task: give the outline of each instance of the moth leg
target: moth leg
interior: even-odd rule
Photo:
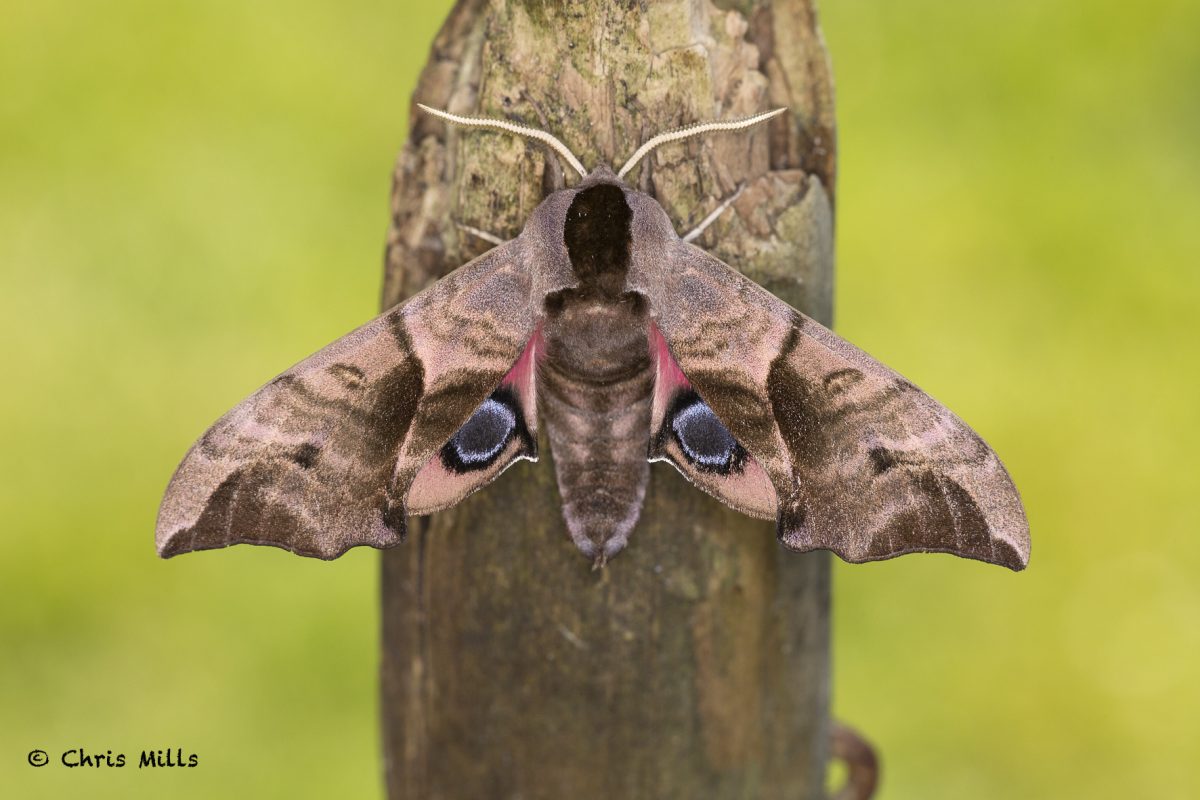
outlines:
[[[461,230],[469,234],[488,242],[493,245],[497,246],[504,244],[505,240],[496,235],[471,226],[456,222],[456,227]]]
[[[559,159],[548,153],[547,153],[544,159],[545,169],[543,176],[543,188],[546,195],[548,195],[565,188],[566,184],[564,171]]]
[[[647,159],[642,162],[642,167],[640,171],[638,190],[644,194],[654,196],[653,179],[653,159]]]
[[[696,239],[725,211],[736,201],[743,191],[745,187],[745,183],[740,183],[734,193],[724,201],[698,224],[694,229],[683,236],[682,241],[686,243],[692,242]]]

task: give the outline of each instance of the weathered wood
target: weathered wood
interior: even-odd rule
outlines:
[[[786,554],[776,542],[773,526],[726,510],[662,464],[654,467],[643,516],[626,551],[595,573],[567,538],[545,442],[542,464],[521,464],[454,510],[412,521],[408,543],[383,555],[382,709],[388,788],[392,798],[821,798],[828,747],[829,569],[826,554]],[[504,117],[555,132],[590,167],[599,161],[619,165],[646,137],[692,121],[742,116],[783,104],[792,112],[751,135],[722,135],[661,149],[630,177],[659,199],[683,232],[744,182],[742,198],[697,242],[797,307],[828,323],[832,311],[833,87],[809,0],[669,0],[639,3],[460,0],[436,41],[415,99],[456,112]],[[411,138],[398,159],[383,305],[405,298],[487,247],[454,228],[455,221],[512,237],[555,179],[559,164],[538,146],[498,133],[450,130],[413,109]]]

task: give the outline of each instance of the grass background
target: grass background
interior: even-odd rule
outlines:
[[[448,3],[92,0],[0,1],[0,333],[7,369],[0,401],[0,792],[9,797],[381,796],[376,714],[377,556],[359,549],[330,566],[251,547],[161,564],[149,542],[159,493],[180,455],[205,425],[272,374],[375,314],[392,160],[405,134],[408,96]],[[945,556],[836,568],[835,708],[883,749],[886,798],[1200,797],[1200,598],[1197,514],[1200,299],[1200,6],[1184,0],[1016,0],[1003,4],[826,0],[820,10],[838,84],[840,140],[838,330],[933,392],[981,431],[1004,457],[1026,499],[1034,536],[1033,564],[1021,576]],[[72,746],[95,752],[181,747],[200,755],[199,769],[170,771],[61,769],[56,756]],[[51,767],[30,769],[25,754],[36,746],[51,752]]]

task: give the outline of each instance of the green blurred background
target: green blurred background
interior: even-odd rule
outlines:
[[[407,100],[448,2],[159,0],[2,1],[0,31],[0,330],[9,366],[1,398],[0,793],[7,797],[381,796],[376,704],[377,554],[360,548],[331,566],[253,547],[162,563],[152,554],[152,525],[160,492],[181,454],[208,423],[270,375],[375,314],[392,162],[406,132]],[[1200,541],[1196,525],[1200,317],[1200,6],[1189,0],[972,3],[825,0],[820,10],[837,77],[840,138],[838,330],[933,392],[983,433],[1003,456],[1025,496],[1035,538],[1031,568],[1020,575],[949,557],[919,557],[835,570],[835,711],[875,740],[886,758],[882,798],[1191,798],[1200,796]],[[59,752],[81,746],[95,752],[180,747],[201,757],[196,770],[63,770]],[[37,746],[51,752],[51,767],[30,769],[25,754]]]

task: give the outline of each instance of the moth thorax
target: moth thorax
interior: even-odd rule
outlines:
[[[564,226],[564,239],[573,271],[579,282],[579,288],[583,293],[597,292],[610,297],[620,296],[625,290],[626,276],[629,268],[632,212],[621,188],[614,183],[599,183],[577,192],[568,210]]]

